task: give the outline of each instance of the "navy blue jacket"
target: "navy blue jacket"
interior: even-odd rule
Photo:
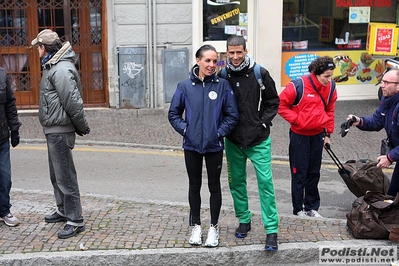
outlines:
[[[223,137],[229,134],[234,128],[238,122],[238,110],[235,96],[228,81],[223,79],[219,79],[216,74],[205,77],[202,82],[197,75],[199,69],[196,64],[190,72],[190,78],[183,81],[178,84],[170,105],[168,116],[169,121],[174,129],[183,136],[183,149],[188,150],[195,151],[201,154],[212,152],[216,152],[224,149],[224,144]]]
[[[399,161],[399,123],[398,119],[399,99],[399,93],[387,98],[383,97],[378,108],[377,108],[372,117],[361,117],[359,125],[357,127],[364,131],[379,131],[384,128],[386,131],[389,138],[391,148],[393,148],[388,155],[388,158],[392,161]]]

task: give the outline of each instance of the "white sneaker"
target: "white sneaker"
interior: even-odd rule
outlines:
[[[202,243],[202,229],[200,225],[195,224],[195,225],[192,230],[190,240],[189,238],[189,243],[192,245],[201,245]]]
[[[296,215],[300,217],[304,217],[308,216],[307,212],[306,212],[302,210],[303,211],[299,211]]]
[[[20,224],[20,221],[14,216],[10,213],[6,216],[0,218],[4,221],[4,223],[7,225],[11,227],[12,227],[16,226]]]
[[[316,210],[311,210],[307,212],[307,215],[310,217],[323,218]]]
[[[209,229],[208,232],[207,238],[205,244],[206,247],[215,247],[219,245],[219,230],[217,225],[215,226],[211,224]]]

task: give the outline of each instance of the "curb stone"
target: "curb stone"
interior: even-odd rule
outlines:
[[[47,252],[27,254],[0,255],[0,263],[5,266],[12,265],[34,266],[39,265],[43,266],[52,265],[96,265],[100,266],[104,265],[133,265],[137,266],[144,265],[188,265],[192,266],[199,265],[297,265],[319,265],[319,250],[323,247],[329,247],[340,248],[349,247],[352,249],[380,246],[388,246],[393,244],[388,241],[358,240],[352,240],[348,241],[324,241],[313,243],[293,243],[279,244],[279,252],[268,252],[263,250],[263,245],[254,245],[226,248],[219,248],[181,249],[177,248],[146,250],[123,250],[93,251]]]

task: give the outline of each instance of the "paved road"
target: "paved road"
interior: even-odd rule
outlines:
[[[122,109],[118,110],[114,109],[88,109],[87,114],[91,129],[90,135],[83,137],[78,137],[78,141],[88,144],[92,142],[100,142],[104,144],[117,145],[132,145],[137,147],[168,148],[180,149],[182,140],[180,135],[174,131],[167,120],[167,109]],[[346,121],[347,115],[351,113],[358,115],[371,115],[378,105],[378,100],[365,100],[363,101],[338,101],[337,104],[335,118],[335,132],[332,136],[332,147],[338,157],[345,161],[350,159],[361,158],[376,158],[379,151],[380,140],[384,137],[385,132],[363,132],[355,128],[351,130],[344,139],[339,136],[340,128],[340,124]],[[288,154],[288,136],[289,126],[287,122],[277,115],[274,120],[271,135],[273,143],[272,154],[277,157],[286,157]],[[43,135],[37,115],[27,114],[20,114],[20,119],[23,124],[20,131],[21,138],[29,140],[36,139],[43,140]],[[329,159],[327,153],[324,158]]]
[[[78,145],[74,151],[74,156],[78,173],[81,192],[86,195],[102,195],[127,198],[137,201],[158,202],[168,204],[187,205],[187,176],[182,151],[141,149],[126,147],[106,147],[94,145],[90,146]],[[47,153],[45,145],[41,144],[34,145],[30,144],[20,146],[12,150],[13,164],[13,188],[51,192],[52,188],[48,178],[47,163]],[[355,198],[348,190],[338,174],[334,165],[325,165],[322,170],[322,180],[319,185],[322,196],[322,205],[320,212],[326,217],[344,219],[346,214],[350,209],[350,204]],[[283,215],[292,215],[289,168],[287,161],[273,160],[274,180],[279,211]],[[256,178],[252,165],[248,162],[248,189],[251,207],[253,211],[260,211]],[[233,204],[228,187],[226,167],[224,167],[222,173],[223,207],[233,208]],[[204,168],[203,203],[207,206],[209,197],[205,170]]]

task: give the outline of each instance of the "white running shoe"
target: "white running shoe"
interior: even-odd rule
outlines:
[[[189,238],[189,243],[192,245],[201,245],[202,243],[202,229],[200,225],[195,224],[192,230],[190,240]]]
[[[211,224],[209,229],[208,232],[207,238],[205,244],[206,247],[217,247],[219,244],[219,230],[217,225],[215,225],[215,226]]]
[[[0,218],[4,221],[4,223],[7,225],[11,227],[12,227],[16,226],[20,224],[20,221],[14,216],[10,213],[9,214],[3,217]]]
[[[310,217],[323,218],[316,210],[311,210],[307,212],[307,215]]]
[[[302,210],[303,211],[299,211],[296,215],[300,217],[307,217],[308,216],[307,212],[306,212]]]

